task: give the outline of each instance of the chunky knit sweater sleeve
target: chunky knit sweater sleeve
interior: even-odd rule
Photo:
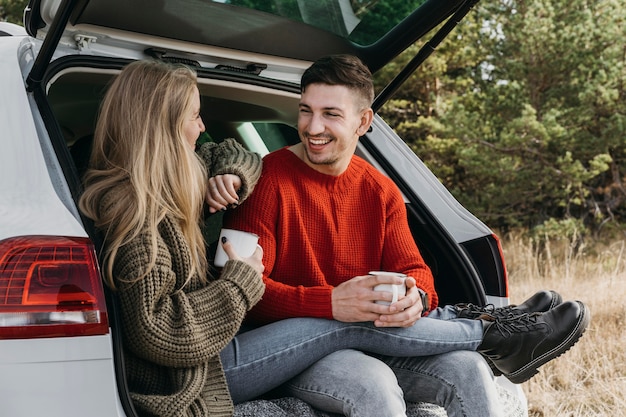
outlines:
[[[167,218],[159,226],[157,263],[147,276],[139,279],[146,269],[150,259],[149,246],[150,236],[146,233],[121,248],[115,261],[114,272],[119,290],[119,296],[123,313],[122,323],[126,346],[135,355],[145,360],[164,367],[183,367],[190,368],[205,363],[211,358],[217,356],[235,335],[247,311],[261,298],[264,288],[260,275],[249,265],[240,261],[228,261],[219,279],[205,283],[196,276],[187,281],[189,269],[189,254],[185,241],[175,223]]]
[[[241,204],[252,192],[261,174],[262,159],[259,154],[249,151],[233,139],[229,138],[219,143],[209,142],[205,143],[198,149],[197,153],[204,162],[210,177],[225,174],[235,174],[242,180],[242,187],[238,192]]]

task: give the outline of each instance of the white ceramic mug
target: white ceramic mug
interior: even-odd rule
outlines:
[[[374,287],[374,291],[384,291],[392,293],[392,302],[379,300],[375,301],[376,303],[385,305],[389,305],[394,303],[406,295],[406,286],[403,282],[403,284],[380,284]],[[370,271],[368,275],[383,276],[391,276],[400,277],[404,279],[407,277],[405,274],[392,272],[382,271]]]
[[[243,258],[250,257],[254,252],[258,243],[258,235],[243,231],[232,229],[223,228],[221,230],[214,261],[214,265],[218,267],[223,267],[229,258],[222,246],[222,237],[226,237],[233,246],[238,255]]]

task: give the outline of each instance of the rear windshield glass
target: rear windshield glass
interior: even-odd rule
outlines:
[[[135,2],[124,0],[90,1],[70,16],[70,23],[75,26],[86,24],[85,31],[93,31],[96,26],[153,36],[173,40],[220,47],[230,50],[243,51],[307,61],[313,61],[321,56],[336,53],[349,53],[359,56],[375,71],[403,49],[449,16],[462,0],[176,0],[145,0],[140,3],[150,3],[150,7],[137,7]]]
[[[219,3],[225,3],[252,9],[300,22],[328,31],[347,39],[356,44],[364,46],[372,44],[382,37],[412,12],[421,6],[426,0],[282,0],[214,0]]]

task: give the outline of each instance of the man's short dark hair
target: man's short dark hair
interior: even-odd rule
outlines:
[[[374,90],[371,72],[357,56],[345,55],[331,55],[323,57],[315,61],[303,74],[301,81],[301,92],[304,92],[307,86],[314,84],[339,85],[344,86],[354,91],[359,95],[364,107],[370,107],[374,98]]]

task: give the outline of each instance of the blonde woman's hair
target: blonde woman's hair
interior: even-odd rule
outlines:
[[[157,227],[167,214],[179,224],[190,250],[192,267],[188,279],[196,272],[205,280],[208,267],[203,236],[199,225],[206,186],[206,169],[184,138],[183,123],[192,106],[198,79],[194,71],[184,66],[175,66],[155,61],[136,61],[126,66],[114,80],[104,97],[96,127],[89,168],[84,177],[85,190],[79,202],[80,210],[95,222],[95,226],[102,232],[105,241],[103,254],[104,276],[108,285],[114,288],[113,265],[119,249],[145,231],[149,231],[150,260],[146,270],[138,279],[142,279],[154,268],[157,258]]]

